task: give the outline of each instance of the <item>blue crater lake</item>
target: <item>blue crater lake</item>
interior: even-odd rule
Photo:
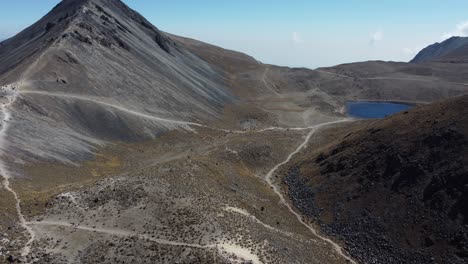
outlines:
[[[357,101],[346,102],[346,107],[348,115],[352,117],[359,118],[367,119],[384,118],[387,116],[395,114],[409,109],[414,107],[414,105],[392,102],[379,102]]]

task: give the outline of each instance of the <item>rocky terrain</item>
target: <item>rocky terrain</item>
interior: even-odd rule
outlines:
[[[321,231],[316,213],[300,213],[305,208],[293,197],[293,204],[280,187],[286,170],[310,151],[324,149],[331,143],[361,126],[361,121],[347,119],[345,105],[348,100],[389,100],[423,104],[468,93],[468,67],[464,64],[434,62],[421,64],[382,62],[364,62],[314,70],[262,64],[250,56],[161,31],[119,0],[64,0],[40,20],[12,38],[0,43],[0,174],[2,178],[0,197],[0,262],[13,263],[355,263],[367,261],[356,241],[326,226]],[[308,180],[303,182],[288,178],[291,186],[301,189]],[[443,250],[449,248],[431,238]]]
[[[467,195],[467,185],[468,121],[466,117],[468,96],[463,96],[418,108],[383,120],[364,122],[355,125],[350,130],[334,133],[341,133],[336,138],[329,140],[327,145],[319,149],[310,149],[295,160],[284,173],[284,182],[288,188],[289,195],[294,204],[305,214],[316,220],[327,234],[335,236],[346,242],[346,247],[357,260],[366,263],[464,263],[468,260]]]

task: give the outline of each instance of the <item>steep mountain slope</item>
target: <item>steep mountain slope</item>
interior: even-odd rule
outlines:
[[[305,214],[319,222],[327,233],[342,238],[347,244],[347,248],[355,258],[365,263],[465,263],[468,259],[468,207],[468,117],[468,95],[428,105],[382,120],[361,123],[340,132],[323,132],[335,134],[334,138],[318,148],[310,148],[297,158],[284,172],[284,181],[288,188],[289,195],[296,206]]]
[[[22,117],[20,122],[13,124],[11,129],[16,131],[13,147],[18,151],[31,150],[23,156],[29,157],[40,153],[42,158],[58,158],[68,160],[67,153],[80,154],[97,140],[118,139],[133,140],[152,138],[160,132],[172,127],[187,124],[170,121],[187,121],[218,118],[224,104],[235,100],[224,86],[222,73],[171,40],[142,17],[119,1],[108,0],[96,1],[79,0],[75,1],[68,0],[62,2],[40,21],[14,37],[2,43],[0,50],[0,68],[3,74],[1,79],[4,85],[17,80],[14,85],[20,92],[13,115]],[[60,149],[38,135],[52,135],[57,138],[62,137]],[[134,119],[142,119],[139,113],[160,118],[135,123]],[[35,140],[31,142],[26,126],[34,126]],[[59,129],[51,129],[51,124],[60,122]],[[114,112],[120,112],[118,118]]]
[[[440,43],[436,43],[429,46],[420,51],[411,62],[412,63],[435,62],[435,61],[454,62],[466,62],[468,58],[468,37],[452,37]]]

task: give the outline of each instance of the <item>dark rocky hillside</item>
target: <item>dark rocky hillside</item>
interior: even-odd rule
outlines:
[[[468,263],[468,96],[464,96],[429,105],[382,120],[366,122],[324,150],[311,155],[310,151],[292,166],[284,180],[288,187],[290,196],[295,205],[308,216],[318,221],[326,233],[339,237],[346,242],[346,246],[355,258],[365,263]]]

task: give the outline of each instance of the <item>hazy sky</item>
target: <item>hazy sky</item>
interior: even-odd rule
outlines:
[[[413,57],[418,50],[451,35],[468,35],[468,1],[464,0],[341,0],[314,1],[310,0],[237,0],[233,1],[215,0],[124,0],[128,5],[142,14],[160,29],[172,33],[197,39],[227,48],[245,52],[263,62],[288,66],[302,66],[312,68],[356,61],[377,60],[407,61]],[[60,0],[22,0],[18,1],[0,1],[0,39],[9,37],[31,24],[47,13]]]

